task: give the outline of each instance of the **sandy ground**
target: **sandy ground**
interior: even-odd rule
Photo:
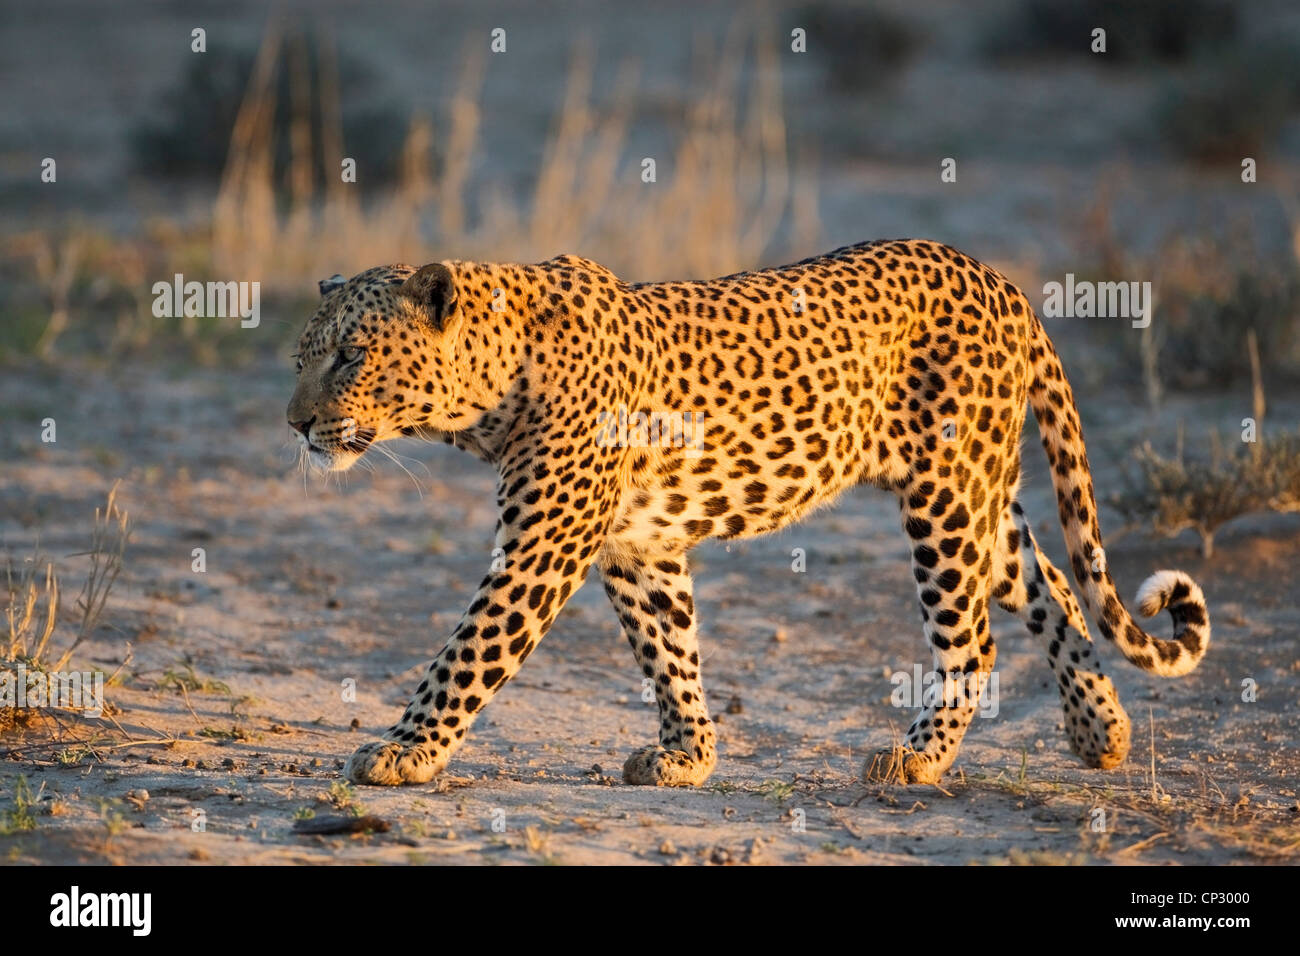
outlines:
[[[0,377],[0,535],[17,558],[39,546],[58,562],[70,603],[85,566],[92,513],[116,478],[134,529],[127,560],[100,627],[75,663],[121,674],[105,719],[43,721],[0,738],[0,811],[11,811],[21,776],[40,796],[33,829],[0,835],[0,858],[9,862],[414,863],[1241,863],[1295,859],[1300,848],[1297,563],[1297,517],[1245,519],[1221,531],[1214,559],[1200,560],[1191,537],[1155,542],[1135,533],[1109,540],[1111,568],[1127,594],[1155,567],[1179,566],[1201,581],[1211,606],[1215,642],[1199,671],[1177,682],[1148,678],[1103,649],[1135,727],[1132,756],[1115,772],[1088,771],[1068,752],[1046,661],[1017,621],[998,611],[1000,714],[976,721],[945,787],[867,788],[857,780],[864,756],[906,729],[911,713],[890,706],[890,672],[926,662],[895,501],[865,488],[779,537],[694,552],[708,691],[721,736],[721,761],[709,785],[694,791],[625,787],[619,770],[628,752],[653,740],[655,716],[598,582],[589,580],[522,671],[480,719],[447,774],[434,784],[401,789],[343,788],[338,774],[346,755],[397,717],[428,658],[450,631],[490,557],[492,471],[449,447],[399,445],[409,475],[385,459],[326,484],[298,473],[282,413],[291,373],[280,365],[241,370],[120,368],[107,372],[69,366]],[[1089,435],[1096,468],[1152,425],[1140,414],[1111,404],[1112,426]],[[1061,551],[1043,463],[1028,453],[1026,503],[1055,559]],[[296,817],[371,814],[388,825],[387,832],[307,836],[294,831]],[[57,444],[38,441],[45,416],[58,420]],[[1257,702],[1242,703],[1240,683],[1249,676],[1259,687]],[[807,572],[791,571],[791,549],[807,550]],[[206,573],[191,571],[193,548],[206,549]],[[345,680],[355,680],[355,702],[344,700]]]

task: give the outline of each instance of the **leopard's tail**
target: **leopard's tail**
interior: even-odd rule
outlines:
[[[1165,677],[1181,676],[1195,669],[1205,654],[1210,640],[1210,625],[1204,596],[1199,586],[1182,571],[1160,570],[1146,580],[1137,591],[1137,606],[1144,616],[1149,617],[1167,608],[1174,624],[1173,639],[1159,639],[1139,628],[1119,597],[1105,561],[1090,469],[1083,440],[1077,407],[1057,354],[1036,316],[1031,316],[1030,352],[1033,372],[1029,395],[1048,460],[1074,576],[1102,634],[1114,642],[1129,661],[1146,671]]]

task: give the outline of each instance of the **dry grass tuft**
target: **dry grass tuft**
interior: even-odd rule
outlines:
[[[75,651],[93,633],[102,617],[110,593],[122,569],[129,533],[129,516],[116,505],[116,483],[102,508],[96,508],[90,550],[74,556],[89,556],[90,567],[76,602],[76,630],[73,639],[57,658],[53,657],[52,639],[58,629],[61,598],[59,581],[54,564],[39,553],[16,566],[12,557],[7,559],[5,572],[6,598],[4,613],[7,632],[0,654],[0,671],[7,671],[10,680],[17,681],[20,663],[28,672],[62,673],[67,667]],[[18,725],[27,726],[42,708],[2,706],[0,710],[0,733]]]
[[[1242,443],[1231,451],[1225,450],[1214,432],[1209,460],[1187,460],[1181,446],[1173,457],[1162,456],[1146,443],[1134,453],[1139,472],[1136,478],[1128,476],[1128,489],[1113,496],[1110,502],[1131,521],[1149,522],[1156,533],[1171,536],[1191,528],[1201,536],[1203,556],[1212,556],[1216,530],[1229,521],[1246,513],[1271,511],[1281,513],[1300,511],[1300,434],[1279,435],[1254,443]]]

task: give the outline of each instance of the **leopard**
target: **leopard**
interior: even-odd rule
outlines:
[[[1157,570],[1138,589],[1136,607],[1145,618],[1168,611],[1173,636],[1158,638],[1138,625],[1119,597],[1105,558],[1080,415],[1060,358],[1026,295],[996,270],[939,241],[910,239],[869,241],[786,265],[707,279],[629,283],[594,261],[568,253],[533,264],[443,260],[416,267],[398,263],[320,282],[320,303],[298,339],[296,383],[286,412],[292,435],[310,466],[322,472],[346,470],[379,443],[404,437],[449,443],[495,467],[497,513],[492,564],[396,723],[351,754],[342,773],[358,785],[428,783],[445,768],[482,711],[516,674],[593,568],[597,570],[658,710],[658,742],[631,752],[621,771],[627,785],[700,786],[716,768],[719,734],[705,699],[689,551],[706,540],[736,541],[774,533],[861,484],[896,494],[935,685],[902,738],[878,749],[862,764],[861,781],[936,785],[953,764],[995,667],[996,649],[989,621],[993,603],[1019,618],[1045,653],[1058,688],[1069,748],[1088,768],[1115,768],[1129,753],[1130,721],[1097,654],[1084,611],[1127,661],[1149,674],[1177,678],[1195,669],[1210,644],[1210,621],[1202,589],[1183,571]],[[1079,600],[1037,542],[1020,498],[1022,432],[1028,407],[1036,417]]]

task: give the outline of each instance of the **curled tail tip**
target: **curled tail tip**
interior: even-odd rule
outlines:
[[[1140,613],[1145,617],[1151,617],[1168,607],[1173,608],[1183,605],[1197,605],[1204,611],[1205,600],[1201,589],[1191,577],[1182,571],[1170,570],[1159,570],[1146,579],[1139,588],[1136,597],[1136,604]]]
[[[1136,595],[1136,604],[1142,616],[1149,617],[1167,609],[1174,621],[1174,640],[1155,642],[1160,649],[1155,658],[1145,658],[1144,668],[1167,677],[1181,676],[1195,669],[1207,650],[1210,637],[1210,626],[1207,606],[1202,590],[1190,576],[1181,571],[1159,570],[1143,582]]]

